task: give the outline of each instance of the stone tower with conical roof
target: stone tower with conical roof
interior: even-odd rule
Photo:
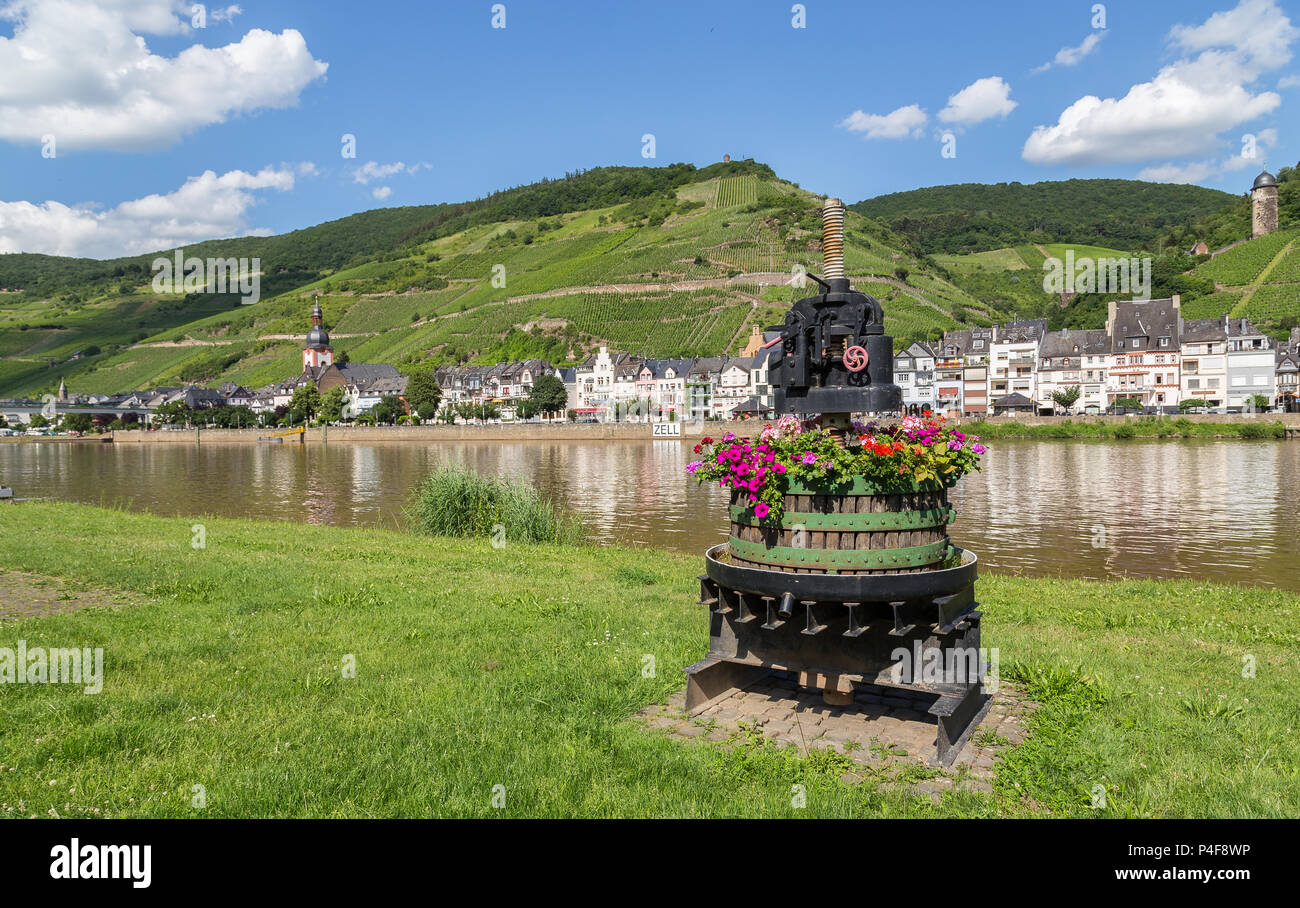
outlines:
[[[1253,184],[1251,192],[1252,208],[1252,238],[1263,236],[1278,230],[1279,218],[1278,185],[1275,177],[1266,171],[1259,173]]]
[[[323,313],[317,301],[312,311],[312,326],[306,337],[306,341],[303,351],[303,363],[304,371],[311,369],[328,367],[333,361],[333,353],[328,334],[323,326]]]

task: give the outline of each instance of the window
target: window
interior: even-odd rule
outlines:
[[[974,349],[983,349],[984,343],[985,342],[981,339],[974,340],[972,345]]]
[[[1265,375],[1257,375],[1253,377],[1253,385],[1257,387],[1264,387],[1268,385],[1268,377]]]
[[[1232,377],[1231,384],[1235,387],[1241,387],[1247,384],[1245,376],[1237,375]]]
[[[1200,385],[1199,379],[1189,378],[1187,381],[1188,390],[1199,389]]]
[[[1168,337],[1159,337],[1159,347],[1165,348],[1169,346],[1170,338]]]

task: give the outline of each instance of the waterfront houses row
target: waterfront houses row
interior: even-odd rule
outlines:
[[[914,343],[895,355],[895,380],[903,390],[905,406],[957,416],[1102,412],[1120,401],[1136,401],[1139,407],[1169,412],[1194,405],[1208,411],[1242,411],[1263,408],[1296,409],[1300,374],[1300,328],[1282,343],[1265,334],[1245,318],[1183,319],[1178,295],[1168,299],[1111,301],[1105,328],[1048,330],[1046,319],[1020,321],[989,327],[946,332],[940,344]],[[1067,408],[1056,402],[1054,395],[1078,387],[1080,396]]]

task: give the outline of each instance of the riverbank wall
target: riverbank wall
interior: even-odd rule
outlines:
[[[696,444],[705,436],[719,438],[728,431],[743,435],[754,433],[765,423],[756,420],[744,422],[682,423],[680,437],[655,437],[653,424],[614,424],[532,423],[526,424],[395,426],[338,426],[307,428],[300,443],[403,443],[424,444],[541,441],[548,442],[639,441],[681,441]],[[122,431],[79,438],[26,436],[0,437],[0,443],[106,443],[129,444],[254,444],[283,430],[194,428],[180,430]],[[1119,425],[1153,418],[1128,415],[1073,417],[1033,416],[954,420],[954,424],[978,422],[995,426],[1016,425],[1028,427],[1059,426],[1067,422],[1077,425]],[[1300,413],[1249,416],[1204,414],[1162,418],[1168,420],[1184,418],[1193,423],[1235,425],[1251,422],[1284,424],[1288,429],[1300,431]],[[299,436],[288,435],[273,444],[299,444]]]
[[[652,425],[642,424],[505,424],[481,426],[337,426],[309,428],[302,436],[292,435],[281,438],[276,444],[367,443],[405,443],[420,444],[536,441],[557,442],[632,441],[690,441],[693,445],[706,435],[720,436],[728,430],[714,423],[701,426],[683,425],[681,438],[654,438]],[[268,429],[188,429],[181,431],[123,431],[112,433],[115,444],[259,444],[258,439],[273,434]]]

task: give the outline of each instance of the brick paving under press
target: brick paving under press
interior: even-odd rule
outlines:
[[[751,687],[712,704],[697,717],[688,717],[684,710],[684,692],[676,693],[666,704],[652,705],[638,714],[651,726],[685,738],[697,739],[723,746],[747,728],[760,732],[779,746],[792,746],[804,753],[816,748],[833,748],[849,756],[863,771],[845,774],[846,781],[859,781],[869,774],[888,782],[892,775],[908,766],[933,767],[937,729],[937,721],[926,712],[935,695],[872,685],[858,685],[852,705],[841,707],[826,705],[820,691],[800,688],[794,675],[776,672]],[[988,792],[1000,752],[1025,740],[1025,716],[1035,706],[1003,681],[986,712],[949,769],[925,773],[927,778],[907,783],[909,787],[935,796],[954,787]]]

